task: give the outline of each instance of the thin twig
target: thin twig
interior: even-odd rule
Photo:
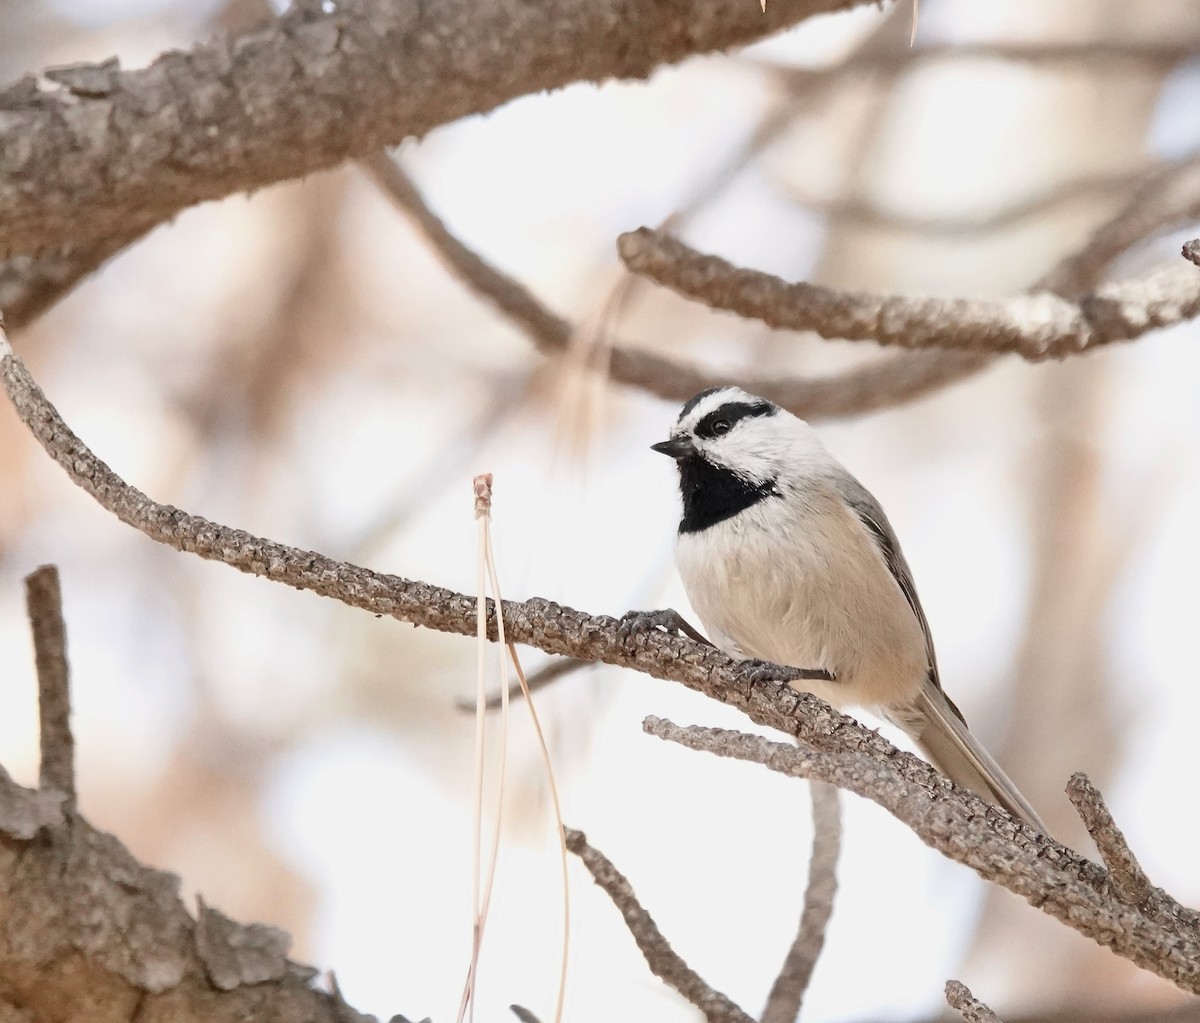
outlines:
[[[921,65],[944,62],[993,61],[1059,68],[1080,65],[1091,68],[1117,69],[1130,72],[1160,71],[1195,57],[1200,50],[1200,39],[1192,42],[1161,42],[1112,39],[1108,40],[1088,40],[1058,44],[1046,43],[995,42],[930,44],[905,49],[854,55],[837,64],[826,67],[795,67],[762,60],[750,61],[751,65],[773,75],[789,89],[808,89],[814,81],[824,81],[833,75],[862,74],[885,80],[904,74]]]
[[[67,808],[73,807],[76,799],[74,764],[74,741],[70,726],[69,668],[66,651],[66,636],[58,569],[52,565],[44,565],[25,578],[27,610],[33,636],[38,680],[41,760],[39,782],[40,788],[57,790],[64,794]]]
[[[870,342],[906,348],[949,348],[993,354],[1015,352],[1031,360],[1065,356],[1115,342],[1132,340],[1155,329],[1181,322],[1200,313],[1200,277],[1172,264],[1142,277],[1105,285],[1074,302],[1048,292],[1037,292],[1004,300],[919,297],[841,290],[805,282],[788,282],[767,273],[737,267],[718,257],[700,253],[674,238],[644,227],[619,236],[619,254],[630,269],[709,307],[760,320],[772,328],[814,332],[823,338]]]
[[[810,378],[711,370],[638,347],[614,345],[609,354],[609,377],[621,383],[643,389],[671,401],[683,401],[702,390],[734,382],[809,420],[850,415],[890,407],[913,399],[976,372],[986,361],[976,353],[940,352],[906,353],[834,376]],[[576,331],[570,322],[548,308],[523,285],[462,243],[430,208],[409,176],[388,155],[381,153],[361,161],[380,188],[415,223],[450,272],[522,330],[541,353],[554,356],[566,352]]]
[[[701,1011],[709,1023],[754,1023],[753,1019],[725,995],[712,988],[675,952],[650,915],[639,903],[630,883],[604,855],[590,845],[582,832],[571,829],[566,832],[567,846],[572,853],[579,857],[595,881],[606,893],[623,916],[625,923],[652,972],[677,991],[691,1004]]]
[[[527,677],[528,692],[533,692],[545,687],[565,676],[595,663],[577,658],[558,658],[550,661]],[[500,708],[503,698],[502,694],[498,691],[487,697],[485,708],[490,711]],[[520,679],[508,687],[509,699],[523,698],[524,692]],[[456,709],[466,712],[474,712],[475,702],[459,699],[456,703]]]
[[[840,799],[838,789],[823,782],[810,782],[814,831],[804,903],[798,932],[773,985],[761,1018],[761,1023],[795,1023],[800,1014],[803,1000],[822,950],[837,888],[837,866],[841,843]]]
[[[1001,1023],[999,1018],[990,1007],[975,997],[967,986],[956,980],[948,980],[945,986],[945,997],[948,1005],[960,1013],[966,1023]]]
[[[1101,794],[1084,773],[1075,773],[1069,780],[1066,790],[1068,796],[1097,847],[1109,872],[1113,889],[1122,900],[1136,906],[1144,905],[1156,891],[1127,843],[1123,833],[1116,824]]]
[[[826,198],[805,192],[793,184],[782,184],[781,190],[804,209],[836,221],[926,236],[961,238],[983,234],[1010,227],[1075,200],[1102,197],[1125,191],[1146,179],[1147,169],[1116,173],[1087,175],[1059,182],[1000,207],[974,215],[930,216],[885,207],[863,198]]]

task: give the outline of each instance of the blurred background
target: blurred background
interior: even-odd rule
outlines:
[[[641,84],[578,86],[440,129],[394,153],[453,232],[578,324],[584,342],[604,332],[730,373],[828,374],[881,357],[872,347],[771,332],[642,284],[623,289],[615,235],[688,209],[683,238],[742,265],[845,287],[949,295],[1005,295],[1028,287],[1125,202],[1142,174],[1199,150],[1200,19],[1191,0],[1023,0],[1005,5],[923,0],[915,49],[908,5],[826,16],[740,54],[693,60]],[[306,549],[471,592],[476,572],[471,476],[495,473],[495,544],[506,597],[544,596],[596,613],[687,604],[670,560],[677,513],[673,467],[648,449],[674,421],[675,405],[580,373],[581,358],[550,361],[442,267],[423,237],[358,166],[187,211],[115,259],[12,341],[68,422],[122,476],[160,501]],[[158,546],[106,515],[45,456],[6,406],[0,409],[0,761],[26,784],[36,781],[36,693],[21,578],[44,561],[60,565],[67,612],[82,811],[230,916],[287,928],[298,959],[334,971],[349,1003],[380,1016],[453,1018],[469,954],[472,719],[455,705],[475,691],[474,643],[385,621]],[[821,425],[827,445],[880,499],[902,539],[932,626],[947,691],[1062,840],[1091,852],[1062,790],[1071,771],[1085,770],[1101,788],[1153,880],[1186,903],[1198,901],[1194,733],[1200,702],[1194,636],[1200,568],[1200,327],[1190,324],[1058,365],[1011,359],[909,406]],[[539,694],[567,818],[618,864],[676,948],[710,982],[757,1013],[799,921],[811,830],[805,785],[666,745],[641,734],[643,715],[746,729],[745,719],[678,686],[610,668],[587,668]],[[1002,1014],[1166,1006],[1182,995],[936,854],[875,806],[848,797],[840,894],[804,1014],[811,1021],[936,1017],[946,977],[959,977]],[[548,797],[523,707],[513,708],[509,813],[478,992],[482,1020],[506,1020],[513,1001],[551,1019],[557,974],[559,870]],[[56,64],[119,56],[125,68],[263,16],[244,0],[0,0],[0,81]],[[613,906],[572,862],[574,920],[568,1019],[697,1019],[697,1013],[649,974]],[[1120,277],[1172,258],[1190,232],[1140,244],[1110,271]],[[1006,47],[1049,46],[1046,57],[1011,59]]]

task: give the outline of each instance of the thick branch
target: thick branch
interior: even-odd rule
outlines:
[[[75,803],[74,742],[70,727],[69,669],[66,652],[66,637],[58,572],[55,566],[46,564],[25,578],[27,610],[33,636],[38,681],[41,761],[39,787],[63,793],[67,808]]]
[[[1030,901],[1034,905],[1145,968],[1189,990],[1200,992],[1200,931],[1196,916],[1162,895],[1137,908],[1117,904],[1109,897],[1107,872],[1063,846],[1013,821],[1005,812],[953,784],[923,761],[900,751],[876,733],[783,682],[751,682],[744,666],[713,648],[654,630],[623,639],[617,619],[584,614],[537,597],[523,602],[503,602],[507,638],[550,652],[634,668],[656,677],[674,680],[745,712],[754,722],[792,734],[816,750],[828,769],[813,775],[874,799],[911,827],[924,842]],[[330,597],[377,614],[455,634],[473,635],[475,599],[429,584],[375,572],[248,534],[154,502],[120,479],[75,436],[48,403],[0,333],[0,377],[20,417],[68,475],[103,506],[153,539],[246,572]]]
[[[164,54],[145,70],[120,71],[115,62],[62,69],[50,75],[57,86],[44,90],[32,76],[0,93],[0,257],[108,237],[164,221],[189,205],[323,170],[471,114],[486,112],[516,97],[583,81],[645,78],[662,64],[753,42],[814,15],[851,6],[857,0],[774,0],[766,14],[738,0],[680,0],[649,5],[611,0],[554,0],[550,3],[393,0],[300,2],[276,22],[235,37]]]
[[[999,1017],[983,1002],[975,998],[968,987],[957,980],[949,980],[945,986],[945,995],[947,1004],[958,1012],[966,1023],[1001,1023]]]
[[[61,807],[43,806],[39,826],[31,832],[29,813],[12,811],[37,804],[52,793],[23,790],[0,769],[0,914],[0,1019],[13,1007],[20,1007],[13,1019],[52,1019],[68,1023],[127,1023],[132,1019],[178,1023],[230,1023],[263,1018],[282,1023],[366,1023],[367,1018],[309,984],[317,971],[286,960],[287,935],[260,925],[243,926],[202,905],[199,920],[192,919],[179,898],[179,878],[139,864],[114,837],[96,830],[76,813],[69,814],[71,827],[50,827],[63,819]]]
[[[811,782],[810,786],[814,832],[804,904],[798,933],[786,957],[782,968],[773,985],[760,1023],[794,1023],[799,1017],[804,997],[823,947],[837,888],[837,866],[841,843],[840,797],[837,788],[821,782]]]
[[[630,883],[604,855],[589,845],[584,834],[574,830],[567,830],[566,835],[568,849],[582,861],[595,881],[608,895],[622,915],[629,930],[652,972],[703,1013],[708,1023],[754,1023],[753,1019],[726,996],[710,987],[673,949],[646,910],[640,905]]]
[[[700,253],[666,234],[643,228],[619,236],[619,253],[629,269],[710,307],[760,320],[772,328],[811,331],[827,339],[866,341],[907,348],[947,348],[996,354],[1014,352],[1032,360],[1064,356],[1107,344],[1135,339],[1151,330],[1181,322],[1200,313],[1200,279],[1191,270],[1171,265],[1143,277],[1105,285],[1075,302],[1044,291],[1001,300],[914,297],[839,290],[804,282],[791,283],[764,272],[738,268],[718,257]]]
[[[1200,267],[1200,239],[1195,239],[1185,243],[1182,250],[1183,256],[1198,267]]]
[[[1067,794],[1096,845],[1109,872],[1114,891],[1124,901],[1137,906],[1143,905],[1155,893],[1155,889],[1127,843],[1123,833],[1114,820],[1100,792],[1083,773],[1075,773],[1067,784]]]
[[[148,229],[140,229],[77,244],[69,243],[41,252],[36,256],[17,256],[0,264],[0,307],[10,328],[24,327],[60,300],[85,278],[112,257],[142,237]]]

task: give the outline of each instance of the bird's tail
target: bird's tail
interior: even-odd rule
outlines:
[[[1003,807],[1011,814],[1044,834],[1048,834],[1046,827],[1030,804],[987,751],[971,734],[958,710],[932,680],[927,680],[913,706],[895,717],[895,722],[912,736],[929,761],[956,783]]]

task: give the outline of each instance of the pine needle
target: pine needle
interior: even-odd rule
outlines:
[[[554,1018],[555,1023],[562,1023],[567,979],[570,927],[570,912],[568,856],[565,826],[561,810],[561,805],[548,746],[534,705],[533,698],[514,645],[509,643],[508,648],[516,671],[538,740],[553,806],[560,850],[563,905],[563,928],[559,985]],[[499,600],[498,582],[494,578],[493,583]]]
[[[469,1013],[474,1020],[474,993],[483,936],[497,867],[503,817],[509,722],[508,679],[507,660],[501,654],[500,667],[502,700],[497,799],[491,849],[485,882],[482,873],[482,838],[484,807],[484,781],[486,760],[485,731],[487,697],[486,684],[486,662],[488,650],[486,603],[486,575],[491,566],[490,521],[492,474],[477,475],[473,481],[477,524],[477,671],[475,749],[475,791],[473,847],[473,899],[474,915],[471,958],[457,1017],[458,1023],[462,1023]],[[498,591],[494,590],[500,643],[505,644],[503,619]]]
[[[474,480],[476,517],[478,524],[477,606],[476,771],[473,862],[474,927],[471,959],[459,1009],[458,1023],[474,1013],[476,981],[484,931],[494,884],[501,838],[507,758],[509,707],[508,661],[510,657],[517,674],[538,742],[550,792],[559,840],[562,873],[563,925],[559,979],[554,1022],[561,1023],[564,1010],[569,948],[570,920],[568,854],[560,800],[548,746],[515,645],[506,640],[502,610],[502,595],[490,534],[492,474],[482,474]],[[488,643],[486,605],[487,586],[489,582],[495,606],[500,655],[501,729],[500,758],[497,802],[490,856],[485,881],[482,870],[482,838],[484,809],[485,741],[484,721],[487,707],[485,680]]]

